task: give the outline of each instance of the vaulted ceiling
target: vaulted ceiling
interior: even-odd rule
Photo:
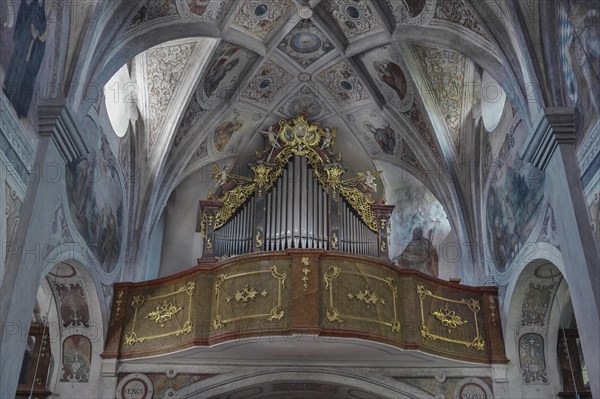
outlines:
[[[509,66],[506,55],[470,4],[462,0],[389,0],[381,1],[359,0],[246,0],[242,1],[146,0],[133,6],[127,2],[110,11],[120,16],[122,27],[105,52],[88,59],[88,66],[99,65],[91,75],[103,82],[114,76],[105,88],[105,101],[115,127],[123,117],[132,121],[131,133],[121,139],[120,152],[134,157],[145,171],[136,195],[138,231],[150,229],[173,192],[183,181],[215,162],[243,167],[265,143],[258,132],[285,119],[303,115],[310,121],[337,129],[336,152],[342,153],[349,172],[383,169],[381,186],[390,191],[401,189],[399,172],[415,178],[440,201],[456,235],[471,237],[476,233],[473,223],[474,201],[481,176],[481,78],[484,69],[501,82],[515,111],[526,109],[518,65]],[[109,88],[117,81],[125,90],[120,99],[135,98],[137,106],[116,118],[111,110]],[[196,178],[198,199],[215,187],[214,181]],[[496,17],[506,19],[499,2]]]

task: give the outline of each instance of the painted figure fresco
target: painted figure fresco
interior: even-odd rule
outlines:
[[[79,283],[75,283],[68,286],[64,284],[55,284],[55,290],[58,295],[60,304],[59,311],[63,326],[67,327],[71,325],[75,327],[80,326],[89,327],[89,312],[83,288]]]
[[[228,143],[234,133],[240,129],[243,126],[244,122],[238,119],[238,114],[233,119],[225,121],[219,125],[215,129],[214,136],[214,140],[215,148],[219,151],[223,151],[225,147]]]
[[[404,0],[404,2],[411,17],[415,17],[419,15],[423,10],[426,4],[426,0]]]
[[[21,0],[17,15],[13,36],[15,46],[10,63],[8,67],[3,87],[4,92],[14,108],[19,118],[27,117],[33,96],[36,79],[43,61],[48,34],[48,30],[45,6],[45,0]]]
[[[451,228],[444,208],[435,196],[423,185],[409,179],[405,185],[392,191],[386,190],[386,194],[396,206],[391,216],[391,243],[389,251],[390,257],[394,262],[404,267],[414,267],[426,273],[431,274],[438,272],[438,268],[433,266],[438,264],[437,255],[433,254],[450,232]],[[431,268],[423,267],[426,262]]]
[[[88,382],[90,369],[91,355],[91,342],[87,337],[80,335],[74,335],[67,337],[63,343],[63,373],[60,380],[62,382]]]
[[[90,153],[67,165],[66,179],[69,208],[75,225],[102,267],[108,273],[112,271],[119,259],[122,236],[123,204],[121,183],[117,170],[117,162],[104,135],[101,141],[99,151]]]
[[[437,277],[438,275],[438,254],[431,240],[423,236],[423,230],[420,226],[413,230],[413,237],[400,256],[399,260],[399,264],[401,267],[412,268],[432,276]]]
[[[377,128],[368,122],[364,123],[365,128],[369,130],[373,135],[380,147],[383,152],[390,155],[394,154],[396,144],[395,131],[388,125],[383,127]]]
[[[187,0],[187,4],[190,11],[191,12],[199,16],[202,16],[207,10],[209,6],[210,0]]]
[[[0,3],[0,29],[9,29],[13,27],[14,23],[14,14],[13,5],[11,1],[8,1]]]
[[[405,98],[407,91],[407,81],[403,71],[399,65],[390,61],[385,61],[383,62],[374,62],[374,67],[377,72],[380,79],[395,91],[401,101]]]
[[[232,45],[228,43],[223,43],[216,51],[211,60],[203,79],[204,83],[204,93],[208,98],[214,94],[221,83],[230,71],[235,68],[240,61],[239,55],[240,47]]]
[[[597,1],[583,0],[562,1],[559,11],[559,41],[561,60],[567,95],[571,106],[575,107],[579,116],[578,125],[580,131],[586,131],[591,121],[596,119],[600,111],[600,12]]]
[[[141,7],[131,20],[130,28],[137,26],[143,23],[151,21],[158,18],[173,15],[177,12],[174,0],[146,0],[145,4]]]
[[[511,263],[533,230],[543,197],[543,187],[545,176],[530,165],[525,165],[518,159],[512,166],[508,165],[496,184],[490,185],[487,201],[487,231],[490,247],[491,259],[499,272],[503,272]]]

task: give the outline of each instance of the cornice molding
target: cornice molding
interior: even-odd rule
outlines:
[[[537,124],[533,134],[530,134],[522,150],[522,157],[524,161],[532,164],[537,168],[544,172],[558,146],[564,144],[568,144],[575,145],[576,122],[574,109],[570,108],[545,108]]]
[[[70,163],[89,151],[81,135],[81,130],[72,110],[62,101],[56,101],[39,105],[39,135],[43,137],[49,135],[56,146],[61,156],[66,163]]]
[[[0,95],[0,141],[2,150],[10,166],[14,169],[15,175],[18,175],[22,183],[26,185],[34,163],[35,151],[32,145],[23,133],[22,129],[16,116],[10,109],[10,104],[4,95]]]

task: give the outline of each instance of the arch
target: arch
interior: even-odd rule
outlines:
[[[546,243],[540,243],[555,249],[554,255],[549,250],[545,258],[537,258],[521,265],[506,293],[511,299],[510,303],[504,303],[505,319],[503,317],[507,358],[514,360],[509,367],[509,375],[516,381],[521,381],[519,392],[511,392],[511,395],[527,397],[533,395],[543,395],[554,396],[563,390],[562,375],[557,350],[561,329],[569,327],[566,323],[573,314],[568,283],[564,271],[564,264],[557,249]]]
[[[56,336],[50,340],[54,363],[50,371],[48,386],[53,393],[68,395],[74,389],[81,389],[76,383],[87,383],[86,388],[100,389],[101,354],[103,350],[108,315],[105,309],[104,301],[100,300],[98,277],[86,268],[81,260],[75,260],[77,256],[67,257],[63,252],[63,258],[43,270],[39,285],[50,297],[49,316],[51,333],[55,331]],[[43,312],[45,306],[40,304]],[[69,255],[75,255],[75,250]]]
[[[401,399],[405,398],[418,399],[435,398],[427,392],[391,378],[382,377],[376,378],[369,376],[339,372],[326,369],[317,369],[308,371],[304,369],[290,369],[282,371],[259,371],[251,374],[240,372],[214,377],[206,381],[197,382],[177,391],[177,396],[182,398],[203,397],[214,397],[218,395],[227,394],[243,388],[249,388],[261,384],[280,382],[298,382],[333,383],[356,388],[371,394],[375,397]]]

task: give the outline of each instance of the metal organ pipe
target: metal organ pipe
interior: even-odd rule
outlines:
[[[258,249],[270,251],[292,248],[329,248],[328,226],[329,214],[329,197],[315,177],[312,169],[305,157],[294,156],[269,192],[263,192],[265,211],[263,242],[263,247]],[[241,208],[236,215],[223,226],[215,231],[214,254],[219,257],[237,255],[252,252],[255,247],[256,224],[255,215],[256,198],[252,197]],[[369,229],[344,199],[340,197],[339,251],[377,256],[377,234]]]

